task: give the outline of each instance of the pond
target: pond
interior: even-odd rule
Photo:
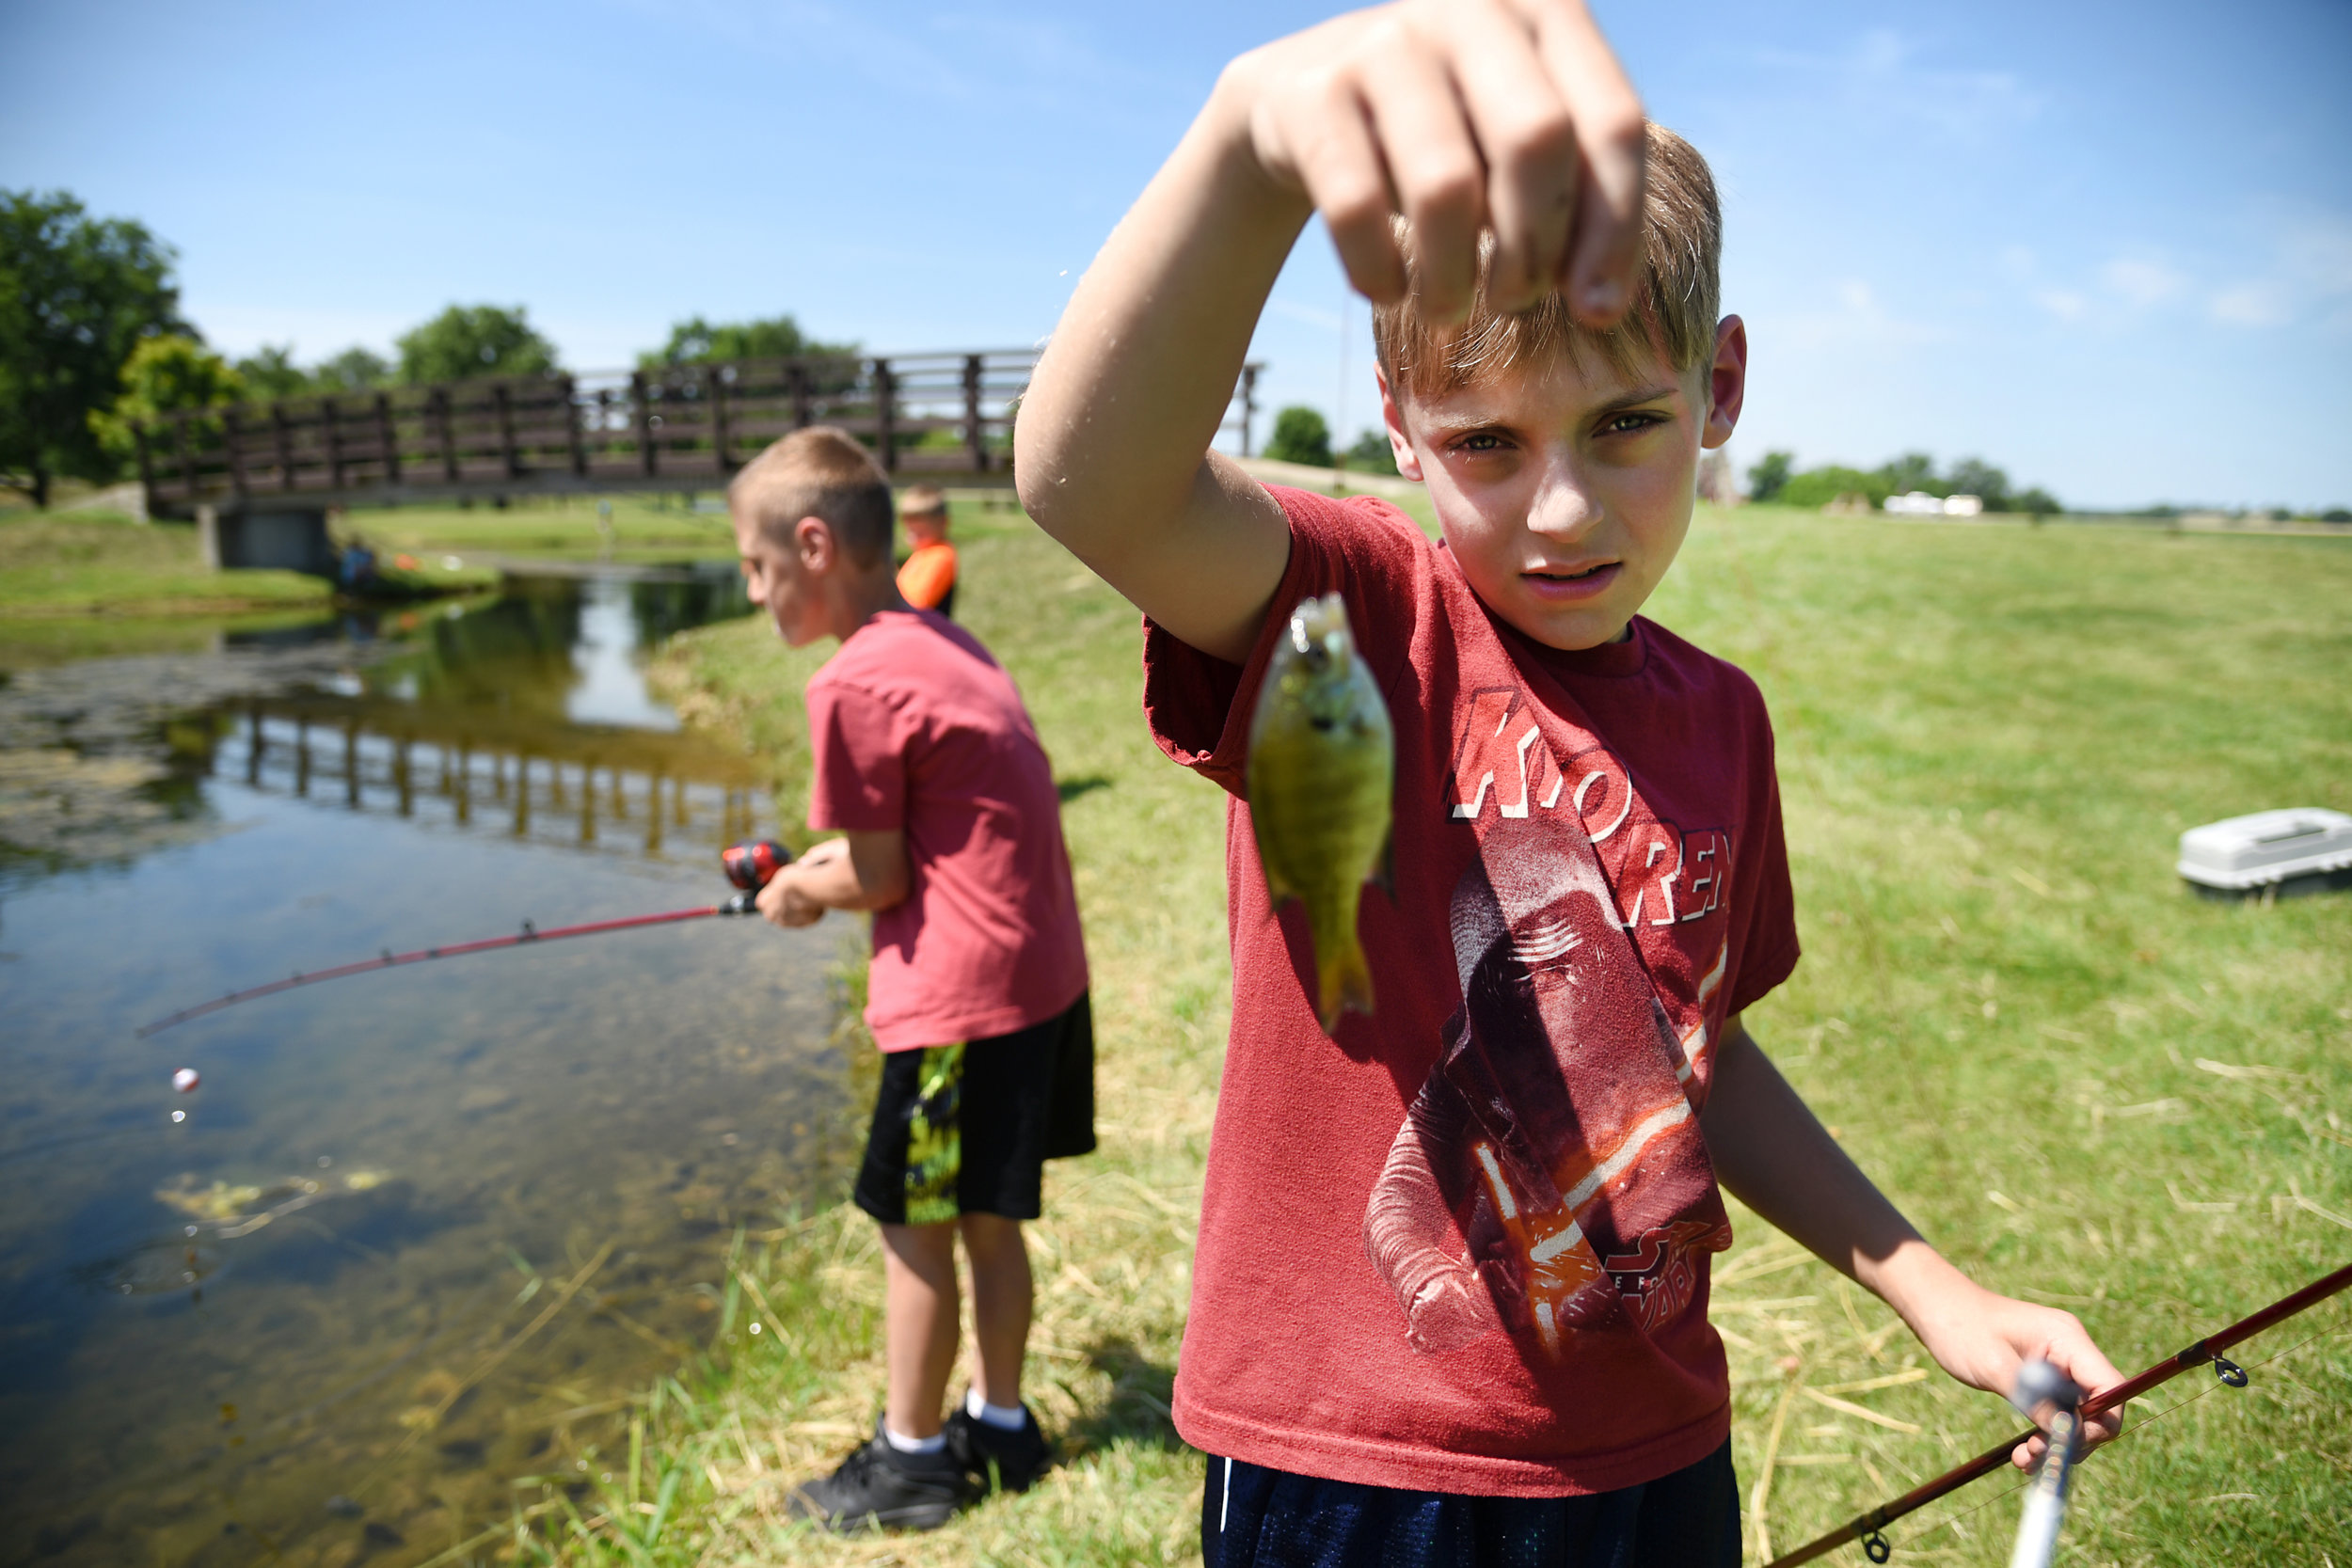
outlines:
[[[838,1181],[847,1087],[831,980],[852,931],[840,916],[802,933],[724,917],[455,958],[291,990],[137,1039],[135,1027],[225,991],[395,950],[721,901],[720,847],[765,829],[771,783],[751,759],[681,729],[640,673],[646,648],[671,630],[746,610],[733,576],[683,571],[514,580],[485,601],[217,639],[209,649],[16,669],[0,697],[0,1561],[56,1563],[421,1562],[507,1513],[516,1476],[596,1477],[627,1442],[628,1400],[713,1338],[729,1245]]]

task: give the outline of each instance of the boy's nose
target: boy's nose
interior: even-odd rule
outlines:
[[[1540,478],[1529,508],[1527,525],[1532,532],[1556,539],[1574,539],[1586,531],[1599,519],[1603,508],[1567,465],[1554,462]]]

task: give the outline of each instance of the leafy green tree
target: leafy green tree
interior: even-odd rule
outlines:
[[[280,346],[264,344],[255,354],[236,361],[233,369],[244,383],[247,396],[258,402],[272,402],[303,395],[310,389],[310,376],[294,362],[292,343]]]
[[[1751,501],[1768,503],[1781,499],[1793,472],[1794,453],[1785,451],[1770,451],[1748,470]]]
[[[381,356],[363,347],[354,346],[318,364],[311,372],[312,388],[319,393],[333,394],[374,389],[391,385],[394,368]]]
[[[120,466],[91,428],[90,415],[109,407],[123,389],[119,372],[140,339],[187,329],[180,317],[178,292],[170,278],[173,251],[134,220],[87,218],[83,205],[69,193],[0,192],[0,469],[24,476],[37,504],[46,506],[54,478],[70,475],[101,482],[117,476]]]
[[[1398,471],[1392,444],[1385,431],[1365,430],[1346,453],[1347,466],[1351,470],[1369,473],[1395,475]]]
[[[1941,496],[1951,494],[1954,487],[1937,478],[1933,458],[1929,453],[1913,451],[1905,453],[1883,466],[1878,472],[1887,494],[1904,494],[1918,490]]]
[[[172,335],[139,340],[119,372],[123,390],[110,408],[88,416],[93,433],[119,467],[136,453],[133,427],[169,413],[214,408],[245,401],[247,386],[237,369],[189,336]]]
[[[1987,512],[2005,513],[2018,510],[2006,471],[1979,458],[1964,458],[1956,462],[1946,477],[1951,493],[1975,495],[1980,499]]]
[[[858,343],[826,343],[805,336],[791,314],[772,318],[713,325],[699,315],[675,325],[664,348],[640,356],[640,369],[654,370],[691,364],[726,363],[753,359],[833,356],[854,357],[862,352]]]
[[[1881,505],[1893,490],[1884,468],[1868,472],[1837,465],[1826,465],[1791,475],[1775,497],[1778,504],[1814,509],[1825,506],[1844,495],[1862,495],[1873,506]]]
[[[1290,405],[1279,410],[1263,455],[1269,459],[1324,467],[1332,467],[1332,454],[1328,426],[1322,413],[1308,405]]]
[[[481,377],[523,378],[548,374],[558,368],[554,345],[529,325],[523,307],[508,309],[493,306],[453,307],[397,340],[402,382],[415,384]]]

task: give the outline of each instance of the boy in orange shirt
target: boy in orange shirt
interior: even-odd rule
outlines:
[[[935,486],[918,485],[906,490],[900,499],[900,516],[912,547],[897,577],[898,592],[909,605],[919,610],[932,610],[952,619],[957,573],[957,554],[947,538],[949,516],[945,493]]]

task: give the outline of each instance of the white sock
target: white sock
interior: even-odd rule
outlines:
[[[1026,1426],[1026,1414],[1024,1405],[1001,1406],[986,1402],[978,1387],[975,1386],[968,1390],[965,1407],[970,1417],[996,1429],[1011,1432],[1021,1431]]]
[[[943,1452],[946,1444],[944,1432],[926,1438],[915,1438],[903,1435],[889,1427],[885,1420],[882,1428],[882,1434],[889,1447],[898,1452],[920,1455]]]

